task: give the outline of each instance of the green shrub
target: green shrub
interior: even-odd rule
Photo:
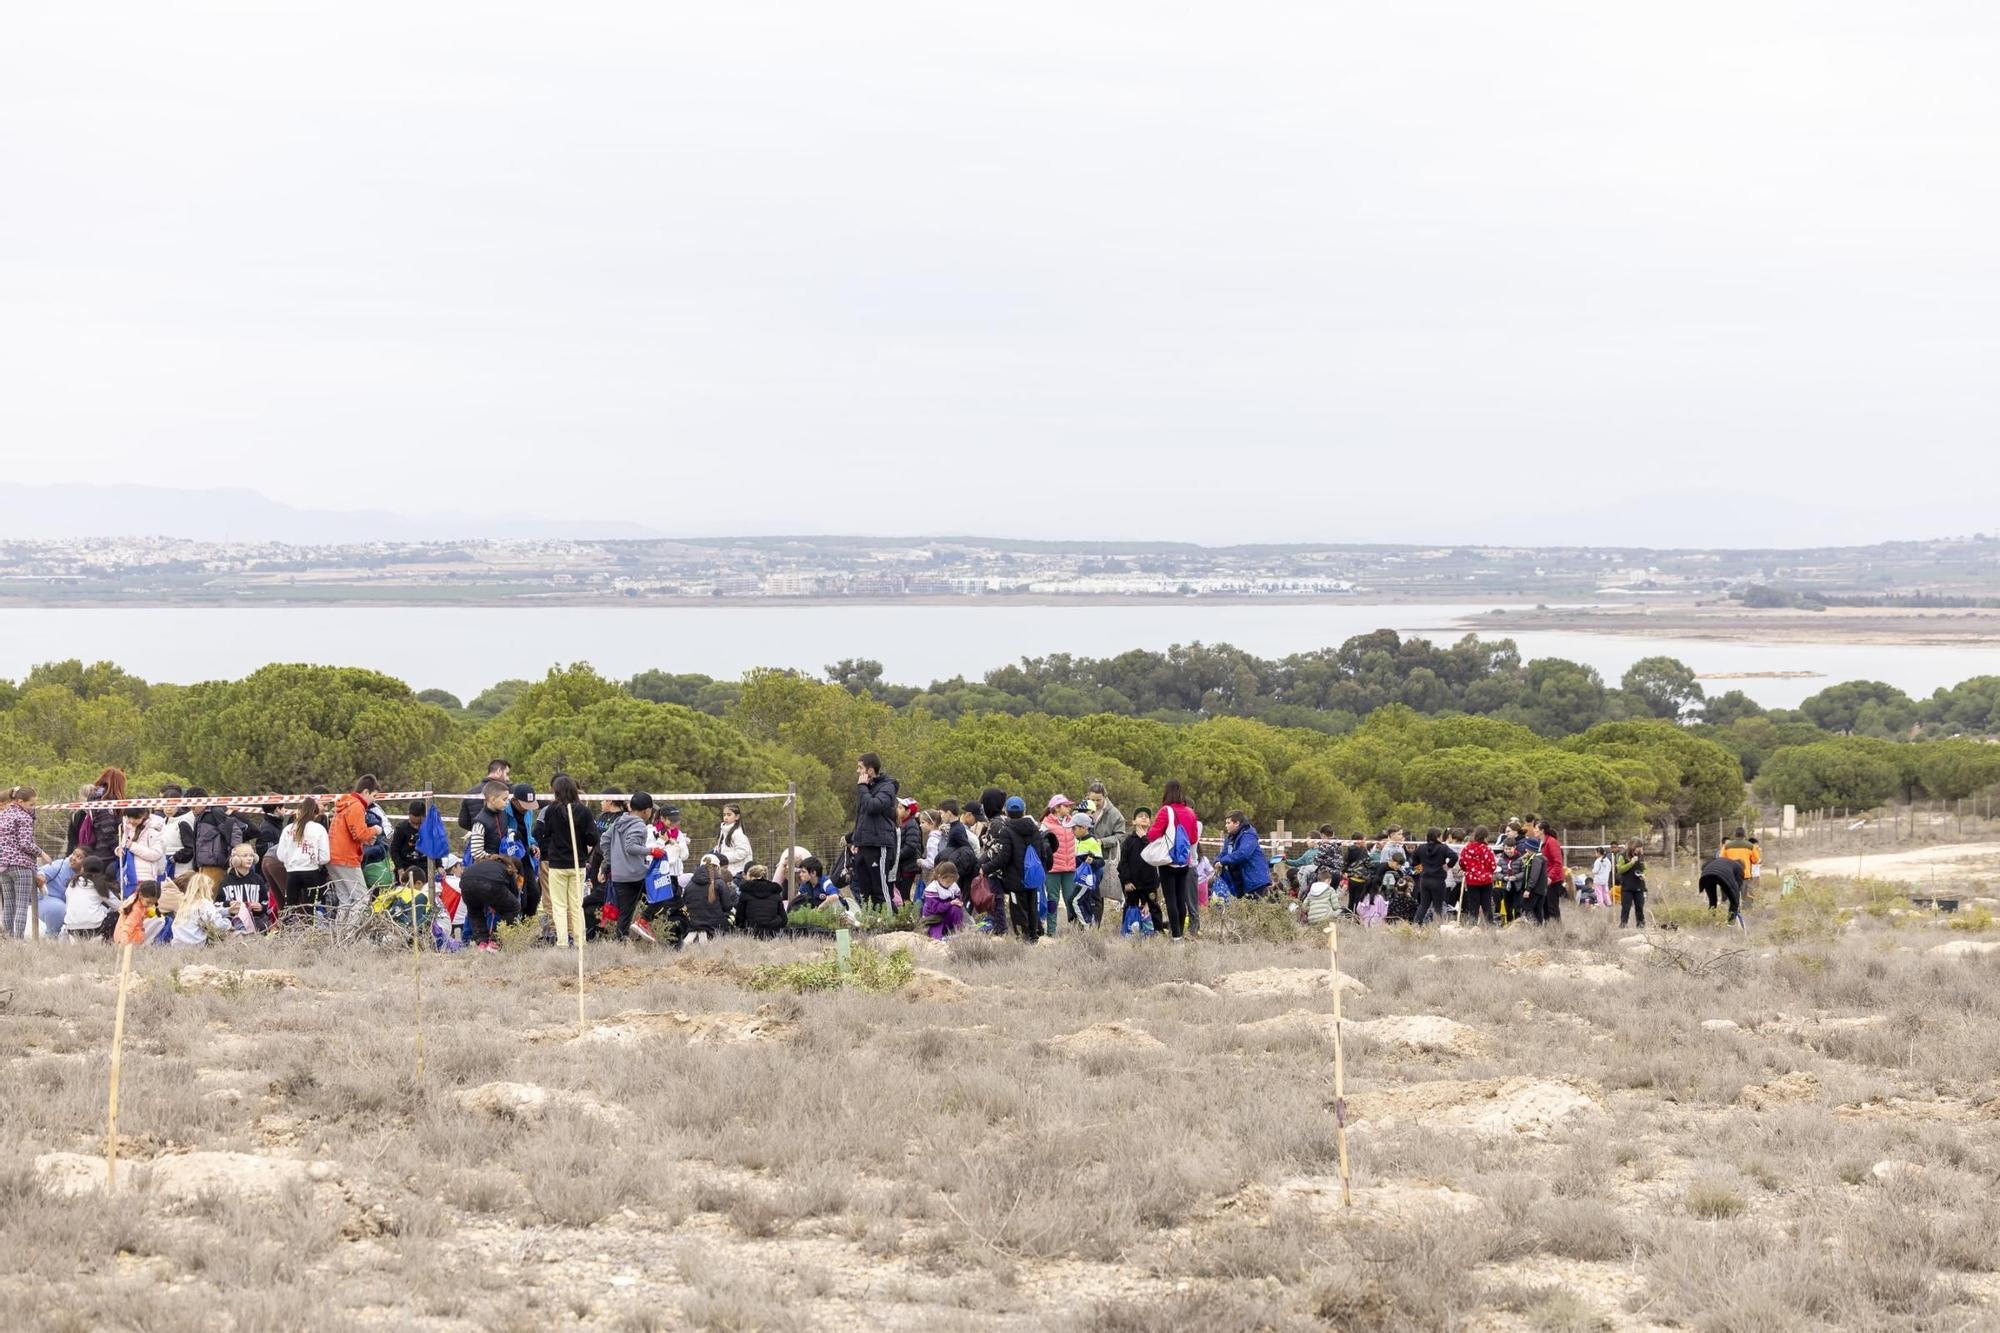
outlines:
[[[1948,922],[1949,928],[1956,931],[1976,932],[1991,929],[1996,922],[1992,910],[1984,905],[1980,905],[1954,915]]]
[[[760,966],[752,970],[747,982],[751,989],[761,991],[789,990],[796,993],[853,987],[873,992],[892,992],[907,984],[916,973],[915,962],[907,949],[899,948],[887,955],[864,945],[856,945],[850,952],[850,970],[842,970],[835,951],[829,950],[818,960]]]

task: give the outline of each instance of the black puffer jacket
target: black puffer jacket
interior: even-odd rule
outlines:
[[[919,873],[919,862],[924,852],[924,837],[919,820],[913,817],[903,822],[899,832],[899,848],[896,863],[896,878],[906,881]]]
[[[989,827],[993,843],[993,853],[982,862],[981,868],[990,880],[1003,885],[1009,893],[1024,891],[1025,848],[1038,843],[1040,836],[1040,826],[1024,815],[1001,818]]]
[[[735,914],[737,928],[766,938],[785,929],[788,920],[783,887],[768,879],[750,879],[742,883]]]
[[[886,775],[878,775],[872,782],[859,785],[855,825],[848,841],[859,847],[895,848],[899,843],[899,827],[898,785],[895,779]]]
[[[685,891],[688,930],[704,932],[720,932],[728,925],[736,908],[738,895],[734,884],[726,874],[705,864],[696,869]],[[714,884],[714,900],[710,901],[711,874]]]

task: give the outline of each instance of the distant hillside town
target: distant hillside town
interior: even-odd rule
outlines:
[[[1246,598],[1457,601],[1501,597],[1547,599],[1612,595],[1749,599],[1752,604],[1812,606],[1929,599],[1936,605],[1975,605],[2000,595],[2000,542],[1982,537],[1802,551],[1594,549],[1435,545],[1291,545],[1204,547],[1191,544],[1064,544],[957,538],[776,537],[699,540],[521,540],[372,542],[320,545],[81,535],[67,540],[0,541],[0,598],[16,604],[324,602],[570,604],[711,599],[886,600],[913,598]]]

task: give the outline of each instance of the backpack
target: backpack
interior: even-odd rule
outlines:
[[[1046,887],[1047,877],[1044,864],[1034,840],[1024,841],[1022,857],[1022,882],[1024,887],[1031,890],[1040,891]]]
[[[227,865],[234,843],[231,825],[235,822],[226,811],[213,807],[195,820],[192,854],[197,865],[210,867]],[[184,834],[182,848],[187,849],[187,840]]]
[[[1547,893],[1550,887],[1549,872],[1549,864],[1541,852],[1535,851],[1524,858],[1522,865],[1522,887],[1524,892],[1530,896],[1539,896]]]
[[[197,822],[198,816],[191,812],[187,815],[173,821],[172,826],[179,830],[180,842],[172,857],[173,862],[178,865],[190,865],[194,863],[198,835]]]
[[[94,821],[92,812],[86,811],[83,815],[78,827],[77,846],[84,848],[88,854],[94,844]]]

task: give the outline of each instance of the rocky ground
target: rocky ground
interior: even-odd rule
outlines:
[[[913,949],[886,991],[769,989],[757,966],[819,956],[808,943],[730,944],[695,957],[605,947],[589,953],[580,1019],[573,959],[545,950],[421,960],[388,950],[337,950],[307,939],[140,953],[128,1026],[117,1186],[106,1192],[103,1127],[115,954],[70,944],[1,949],[0,1305],[17,1328],[290,1329],[1720,1329],[2000,1327],[2000,932],[1957,930],[1855,886],[1851,915],[1830,905],[1755,912],[1748,934],[1693,928],[1642,936],[1580,911],[1551,931],[1343,931],[1340,962],[1352,1190],[1343,1198],[1333,1112],[1333,979],[1324,942],[1239,912],[1192,945],[1067,935],[1034,950],[981,938]]]

